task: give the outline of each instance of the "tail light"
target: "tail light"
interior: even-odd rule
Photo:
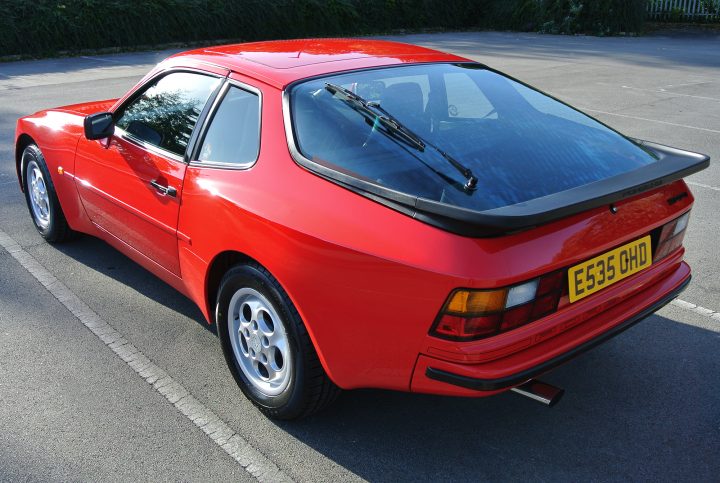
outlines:
[[[653,261],[656,262],[667,256],[682,245],[686,229],[688,224],[690,212],[688,212],[664,226],[663,227],[658,242]]]
[[[451,293],[434,323],[430,332],[433,336],[456,341],[467,341],[485,338],[522,326],[556,311],[565,286],[566,270],[559,270],[524,283],[508,287],[490,290],[456,289]],[[662,226],[655,250],[654,262],[659,261],[681,246],[689,219],[689,212]]]
[[[563,270],[517,285],[493,290],[456,289],[451,293],[436,320],[431,330],[432,335],[442,338],[461,341],[474,340],[491,336],[510,330],[538,319],[556,310],[561,296],[564,281]]]

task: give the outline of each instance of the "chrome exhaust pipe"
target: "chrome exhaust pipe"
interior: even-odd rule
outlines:
[[[541,381],[532,379],[528,381],[520,386],[512,388],[511,391],[541,403],[549,407],[554,406],[561,399],[564,394],[564,390]]]

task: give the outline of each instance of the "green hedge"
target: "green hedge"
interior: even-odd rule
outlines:
[[[119,48],[175,42],[188,42],[218,39],[237,39],[248,40],[318,36],[349,35],[383,32],[406,28],[468,28],[476,25],[485,1],[461,0],[196,0],[33,0],[0,0],[0,55],[17,54],[51,54],[60,51],[76,51],[80,49]]]
[[[83,49],[114,48],[124,49],[166,43],[208,41],[215,39],[238,39],[247,40],[369,34],[389,32],[401,29],[417,30],[430,28],[449,29],[487,28],[543,31],[557,33],[587,32],[604,34],[641,30],[646,0],[145,0],[0,0],[0,55],[51,55],[61,51],[76,52]]]
[[[589,33],[595,35],[608,35],[622,33],[635,33],[642,32],[647,13],[647,0],[507,0],[491,2],[484,24],[487,27],[561,34]]]

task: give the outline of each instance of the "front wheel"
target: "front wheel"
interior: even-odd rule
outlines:
[[[63,213],[45,160],[39,148],[32,144],[25,148],[22,155],[23,179],[26,202],[36,228],[42,237],[49,242],[62,242],[72,237],[74,233],[70,228]]]
[[[336,398],[339,390],[326,375],[299,314],[280,285],[268,271],[256,264],[234,266],[224,276],[219,289],[216,308],[216,322],[221,343],[228,366],[243,393],[267,416],[276,419],[295,419],[307,416],[324,408]]]

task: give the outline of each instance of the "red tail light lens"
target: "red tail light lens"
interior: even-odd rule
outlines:
[[[480,336],[491,335],[496,332],[500,317],[499,313],[487,316],[471,317],[463,317],[448,315],[443,316],[435,328],[435,333],[441,336],[454,339],[471,339]]]
[[[662,259],[680,247],[681,247],[689,220],[690,211],[667,224],[663,227],[661,232],[653,261],[656,262]]]
[[[502,316],[502,320],[500,326],[500,330],[503,331],[513,329],[526,323],[531,319],[533,308],[531,303],[529,303],[507,310]]]
[[[442,338],[461,341],[475,340],[492,336],[518,327],[538,319],[556,310],[562,291],[564,281],[563,272],[559,271],[518,285],[494,290],[481,290],[457,289],[451,293],[431,329],[431,335]]]

